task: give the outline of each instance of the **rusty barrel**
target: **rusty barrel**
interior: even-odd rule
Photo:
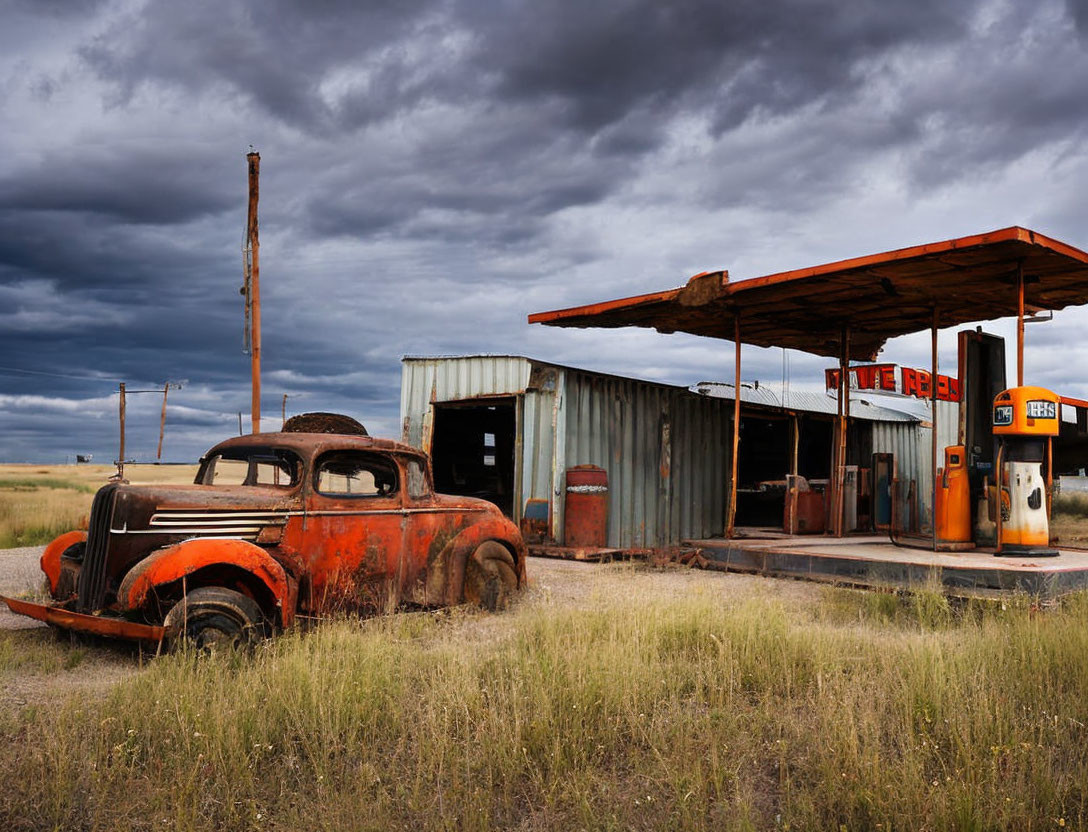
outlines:
[[[566,470],[565,519],[565,545],[569,547],[605,547],[607,543],[608,493],[608,476],[604,469],[594,465],[578,465]]]

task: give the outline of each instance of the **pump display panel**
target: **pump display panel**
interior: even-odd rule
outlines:
[[[997,405],[994,409],[994,415],[993,422],[995,426],[1011,425],[1013,421],[1013,405]]]
[[[1038,400],[1029,400],[1026,405],[1026,413],[1028,418],[1039,419],[1057,419],[1057,405],[1054,401]],[[1010,422],[1011,420],[1011,407],[1010,409]]]

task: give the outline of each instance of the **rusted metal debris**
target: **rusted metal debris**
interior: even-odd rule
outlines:
[[[296,415],[284,421],[282,432],[289,433],[330,433],[348,435],[365,436],[369,435],[365,427],[352,417],[342,414],[322,412],[313,412]]]
[[[48,545],[40,561],[54,602],[44,605],[4,597],[11,610],[67,629],[120,638],[154,641],[184,633],[198,644],[248,640],[267,631],[290,627],[298,616],[323,616],[335,611],[377,613],[406,605],[425,608],[469,602],[500,609],[525,582],[526,547],[516,527],[493,505],[483,500],[434,494],[429,457],[415,449],[392,440],[324,433],[274,433],[237,437],[220,443],[205,455],[193,486],[137,486],[115,483],[104,486],[95,497],[88,530],[65,533]]]

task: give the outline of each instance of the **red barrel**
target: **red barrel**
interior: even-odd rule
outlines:
[[[579,465],[568,469],[566,473],[565,518],[565,546],[578,548],[603,547],[607,545],[608,489],[607,472],[602,468],[592,465]]]

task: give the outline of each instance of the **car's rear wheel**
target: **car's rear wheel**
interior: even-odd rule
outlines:
[[[259,605],[251,598],[236,591],[220,587],[201,587],[190,592],[169,611],[163,624],[172,631],[171,644],[176,647],[187,642],[200,651],[230,650],[254,643],[265,636],[267,624]]]
[[[493,541],[488,541],[477,547],[466,563],[463,594],[464,601],[491,611],[504,609],[518,589],[517,574],[513,557],[503,544]]]

